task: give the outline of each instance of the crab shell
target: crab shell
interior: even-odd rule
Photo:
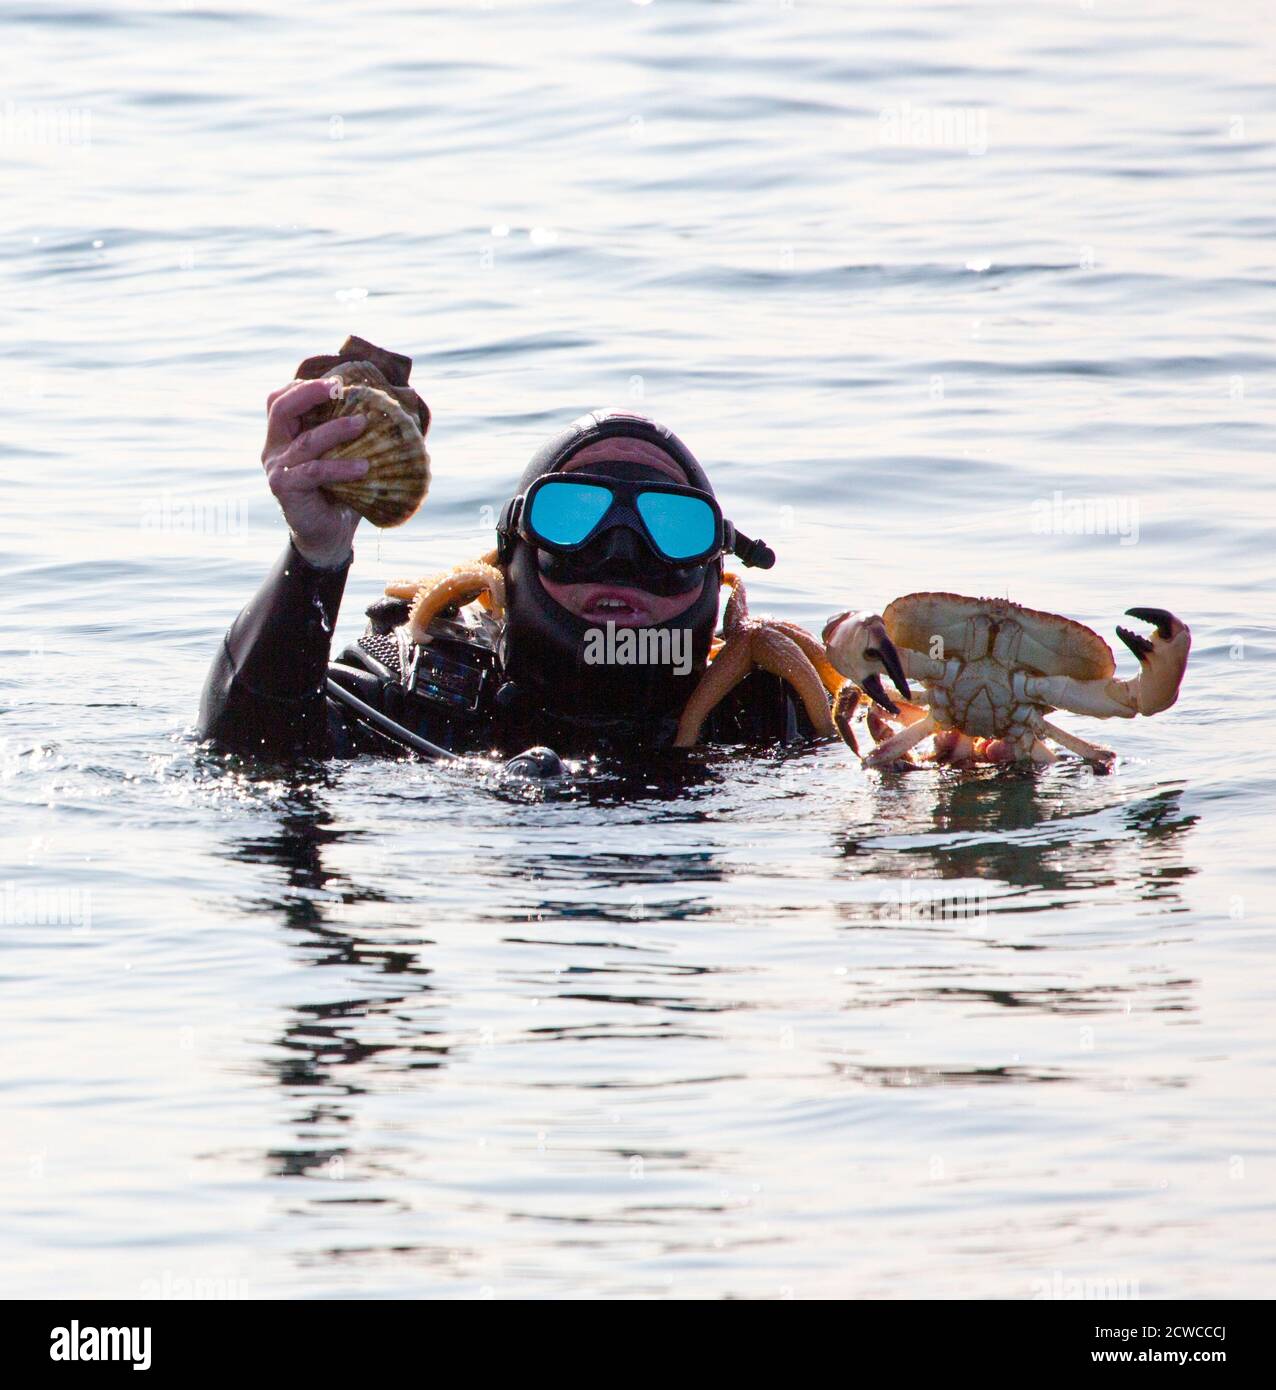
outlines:
[[[953,676],[927,680],[931,713],[936,725],[979,737],[1000,738],[1019,731],[1024,700],[1016,691],[1014,676],[1064,676],[1081,681],[1109,680],[1116,672],[1114,654],[1104,639],[1087,626],[1062,616],[1024,607],[1004,599],[968,597],[944,592],[920,592],[894,599],[881,616],[895,646],[934,659],[959,663]]]

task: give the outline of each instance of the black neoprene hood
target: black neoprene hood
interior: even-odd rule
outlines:
[[[620,411],[592,412],[580,417],[539,449],[524,470],[515,489],[516,494],[524,493],[537,478],[561,469],[579,452],[598,441],[615,438],[643,440],[656,446],[682,467],[690,485],[713,495],[713,488],[705,471],[686,445],[666,427],[645,417]]]
[[[664,716],[680,710],[705,665],[718,614],[721,559],[707,565],[702,590],[687,610],[656,628],[685,629],[691,639],[692,673],[679,675],[665,665],[625,666],[588,665],[585,660],[586,637],[595,626],[555,603],[541,583],[536,550],[514,533],[499,534],[501,560],[507,576],[507,620],[500,650],[506,676],[522,698],[534,698],[547,709],[579,719],[642,719]],[[562,469],[583,449],[603,439],[643,440],[654,445],[682,468],[689,485],[713,495],[713,489],[705,470],[684,443],[666,427],[634,413],[613,411],[585,414],[537,450],[518,481],[514,496],[521,495],[539,478]]]

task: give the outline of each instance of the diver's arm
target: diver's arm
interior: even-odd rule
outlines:
[[[330,641],[352,556],[352,540],[360,517],[322,492],[325,484],[361,477],[367,470],[367,460],[325,459],[325,451],[358,436],[364,426],[362,416],[341,417],[303,430],[305,413],[330,399],[331,379],[293,381],[267,398],[268,425],[262,460],[269,485],[289,525],[290,543],[254,599],[241,613],[227,635],[205,683],[199,719],[200,735],[234,750],[276,756],[325,756],[331,746],[325,686]]]
[[[276,757],[300,756],[323,757],[333,751],[326,688],[330,643],[353,554],[338,566],[323,568],[310,564],[291,541],[252,600],[228,631],[205,682],[199,717],[199,735],[233,751]]]

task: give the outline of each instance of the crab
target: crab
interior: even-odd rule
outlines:
[[[749,617],[745,589],[737,574],[724,573],[722,582],[732,590],[723,615],[723,639],[713,652],[710,663],[684,708],[675,736],[674,747],[689,748],[698,741],[706,716],[757,666],[779,677],[795,688],[818,735],[833,738],[836,733],[828,702],[847,683],[845,677],[836,670],[813,635],[795,623]]]
[[[1190,629],[1172,613],[1160,608],[1136,607],[1126,614],[1155,627],[1150,638],[1118,626],[1115,632],[1137,659],[1141,669],[1130,679],[1118,679],[1112,650],[1101,636],[1079,622],[1004,600],[923,591],[895,599],[882,614],[848,612],[832,617],[822,633],[831,666],[850,679],[834,700],[834,723],[852,750],[858,752],[850,723],[862,688],[904,726],[896,730],[875,710],[869,713],[869,726],[878,744],[863,760],[866,766],[881,767],[909,760],[908,751],[933,734],[936,761],[1055,762],[1051,741],[1102,767],[1110,766],[1116,755],[1051,723],[1046,716],[1058,709],[1103,718],[1156,714],[1175,704],[1191,647]],[[881,674],[889,675],[904,701],[882,700]],[[924,688],[914,697],[910,680]]]

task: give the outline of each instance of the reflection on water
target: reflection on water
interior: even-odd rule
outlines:
[[[259,1168],[274,1179],[357,1180],[368,1188],[356,1197],[323,1193],[289,1209],[296,1215],[338,1204],[408,1209],[376,1186],[414,1180],[430,1162],[429,1149],[367,1140],[364,1100],[403,1100],[389,1131],[433,1132],[430,1096],[453,1070],[462,1086],[483,1051],[526,1052],[498,1084],[524,1098],[523,1141],[535,1126],[537,1155],[551,1152],[533,1097],[545,1092],[643,1094],[758,1084],[772,1074],[774,1055],[754,1072],[730,1041],[748,1037],[759,1017],[785,1013],[785,1004],[739,944],[734,881],[757,893],[757,866],[734,855],[729,839],[662,852],[556,845],[543,823],[525,839],[520,833],[468,888],[476,909],[464,923],[421,907],[422,890],[391,872],[372,879],[343,867],[343,850],[378,837],[388,840],[383,867],[412,852],[392,826],[344,827],[333,812],[334,788],[320,780],[295,784],[272,814],[270,828],[240,839],[233,857],[268,868],[272,888],[250,904],[263,920],[275,920],[314,985],[288,1006],[264,1066],[281,1089],[291,1141],[263,1151]],[[1082,1047],[1069,1059],[1021,1057],[1024,1035],[1016,1023],[1000,1057],[957,1062],[963,1029],[987,1035],[990,1018],[1095,1021],[1196,1011],[1199,981],[1157,968],[1131,969],[1112,947],[1122,930],[1108,919],[1077,933],[1097,955],[1078,968],[1076,947],[1054,933],[1032,936],[1034,921],[1108,894],[1131,911],[1179,912],[1193,825],[1178,784],[1130,797],[1076,766],[1045,774],[943,772],[869,783],[867,824],[831,828],[850,899],[823,893],[786,909],[783,880],[765,891],[782,912],[780,930],[799,931],[804,918],[875,939],[873,951],[848,957],[832,999],[801,985],[803,1021],[778,1030],[791,1081],[801,1089],[824,1078],[870,1091],[1073,1083],[1100,1092],[1126,1086]],[[593,1164],[654,1163],[693,1175],[718,1163],[701,1147],[675,1145],[658,1126],[645,1140],[586,1146]],[[486,987],[506,1003],[467,1023],[457,963],[472,953],[487,964]],[[957,1028],[928,1060],[907,1021],[921,1014]],[[314,966],[363,981],[359,993],[329,999]],[[809,1055],[785,1043],[785,1031],[816,1023]],[[776,762],[775,772],[809,778],[809,757]],[[636,1048],[628,1068],[600,1065],[600,1054]],[[1187,1078],[1170,1067],[1147,1081],[1158,1087],[1182,1087]],[[679,822],[698,836],[714,830],[690,808]],[[506,881],[518,886],[518,905],[496,910]],[[657,1203],[643,1220],[668,1219],[682,1206]],[[586,1125],[560,1159],[578,1164]],[[871,1050],[839,1040],[872,1029]],[[570,1219],[611,1227],[613,1212]],[[698,1053],[731,1064],[687,1066]],[[537,809],[568,817],[572,802]],[[1022,952],[1048,958],[1027,967]]]
[[[1076,768],[1065,778],[1046,783],[1038,772],[1013,770],[941,775],[932,779],[921,799],[931,803],[929,810],[918,807],[916,796],[905,805],[891,798],[892,787],[883,787],[878,819],[891,833],[865,838],[859,829],[845,836],[840,847],[857,876],[885,875],[943,879],[980,879],[1021,890],[1005,904],[1017,912],[1058,909],[1100,890],[1120,889],[1122,897],[1157,901],[1159,910],[1170,910],[1178,895],[1175,883],[1195,871],[1183,861],[1182,838],[1198,820],[1181,808],[1183,786],[1168,786],[1132,801],[1116,798],[1107,807],[1085,792],[1074,792],[1075,779],[1088,777],[1088,769]]]

